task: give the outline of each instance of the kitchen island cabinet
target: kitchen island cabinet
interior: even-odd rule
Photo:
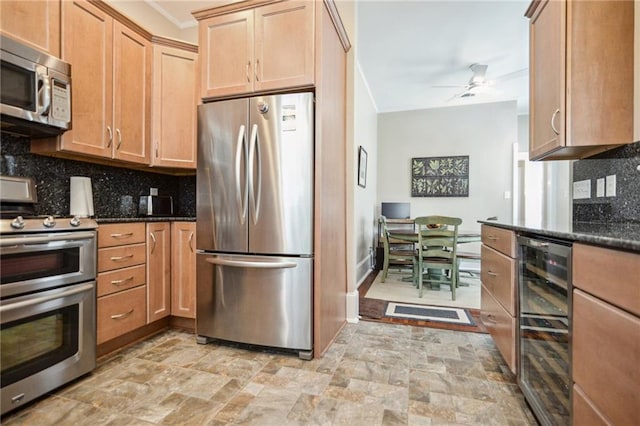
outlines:
[[[640,254],[575,243],[573,250],[573,342],[572,359],[574,424],[578,425],[589,419],[598,419],[603,424],[633,424],[640,401],[638,386],[640,382],[640,304]]]
[[[482,239],[481,256],[481,319],[494,340],[499,350],[512,372],[516,374],[516,315],[517,287],[517,263],[516,236],[514,232],[482,224],[481,232]]]
[[[34,1],[14,0],[1,0],[0,5],[0,32],[16,40],[56,57],[60,57],[60,20],[61,0]]]
[[[230,13],[225,8],[194,12],[194,16],[199,20],[199,44],[203,66],[201,76],[202,98],[212,98],[294,88],[311,87],[314,82],[314,3],[307,1],[285,1]]]
[[[634,39],[634,2],[629,0],[619,1],[600,1],[534,0],[525,14],[530,18],[530,159],[537,160],[577,159],[587,157],[620,145],[633,142],[633,93],[634,67],[633,59]]]

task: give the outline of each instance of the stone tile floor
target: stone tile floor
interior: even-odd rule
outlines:
[[[489,335],[361,321],[357,324],[348,324],[324,357],[310,361],[299,360],[296,355],[246,350],[235,346],[215,344],[197,345],[192,334],[172,329],[100,360],[95,371],[27,407],[2,419],[2,425],[219,425],[230,424],[263,425],[531,425],[537,424]]]

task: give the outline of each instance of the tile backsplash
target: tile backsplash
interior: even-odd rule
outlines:
[[[30,144],[28,138],[2,133],[0,148],[0,174],[10,176],[19,176],[32,177],[36,180],[38,201],[36,205],[36,214],[50,214],[64,216],[69,216],[70,188],[70,176],[85,176],[91,178],[94,203],[95,218],[105,218],[138,217],[137,211],[139,196],[148,194],[151,187],[158,188],[159,195],[169,195],[173,197],[175,216],[188,217],[196,217],[196,176],[173,176],[94,164],[77,161],[35,155],[30,153]]]
[[[573,222],[640,222],[640,141],[606,152],[590,158],[574,162],[573,167],[573,182],[590,181],[591,190],[588,198],[573,200]],[[607,176],[611,184],[614,179],[610,177],[615,175],[615,196],[610,195],[612,188],[607,189]],[[598,194],[598,180],[601,180],[601,190],[604,194]]]

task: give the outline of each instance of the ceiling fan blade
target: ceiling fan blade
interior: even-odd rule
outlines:
[[[494,82],[500,82],[508,80],[525,76],[528,76],[529,70],[528,68],[525,68],[508,73],[507,73],[497,77],[492,80]]]
[[[468,88],[468,85],[433,85],[432,88]]]

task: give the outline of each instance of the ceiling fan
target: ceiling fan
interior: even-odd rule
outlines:
[[[432,87],[445,88],[462,88],[462,91],[452,96],[449,100],[472,97],[477,95],[487,93],[490,88],[494,86],[497,81],[502,81],[524,75],[528,70],[524,69],[503,75],[495,79],[490,80],[486,78],[487,65],[475,63],[469,66],[469,68],[473,74],[466,85],[437,85]]]

